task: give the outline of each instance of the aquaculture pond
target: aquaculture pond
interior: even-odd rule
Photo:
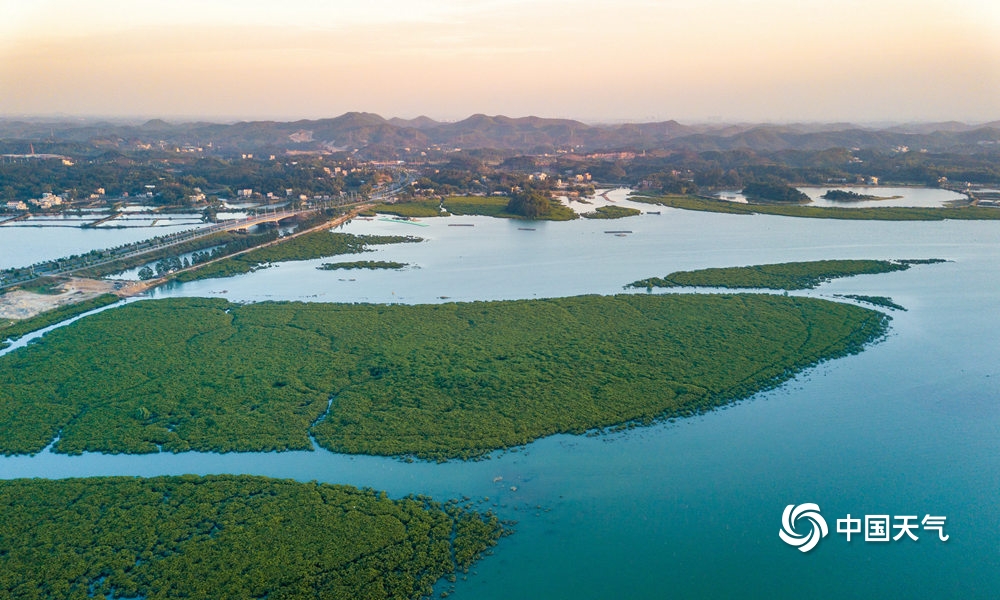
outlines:
[[[914,265],[907,270],[842,278],[793,294],[834,299],[835,295],[885,296],[908,310],[886,310],[892,318],[888,335],[861,353],[824,362],[772,390],[735,405],[698,416],[600,435],[552,435],[479,461],[430,462],[332,453],[315,445],[312,451],[253,453],[55,454],[49,448],[36,455],[0,458],[2,478],[110,475],[247,474],[351,485],[387,491],[391,498],[424,493],[438,500],[466,497],[504,518],[517,520],[516,531],[455,583],[453,598],[690,598],[709,597],[838,598],[856,596],[994,598],[1000,596],[1000,366],[995,357],[1000,331],[1000,226],[990,221],[876,222],[717,214],[648,207],[661,212],[611,221],[531,222],[474,217],[427,218],[421,228],[398,222],[355,220],[340,230],[361,235],[419,235],[423,242],[373,246],[370,252],[341,259],[407,263],[406,270],[320,270],[329,258],[283,263],[232,278],[200,280],[154,290],[153,298],[210,296],[236,302],[275,300],[417,304],[623,293],[626,284],[679,271],[830,259],[946,259],[946,263]],[[866,542],[858,533],[848,542],[835,523],[848,515],[945,516],[946,543],[934,531],[916,528],[917,541]],[[803,553],[778,538],[786,505],[817,503],[830,531],[812,552]],[[708,293],[719,290],[679,288],[651,293]],[[714,357],[719,369],[727,368],[727,356]]]

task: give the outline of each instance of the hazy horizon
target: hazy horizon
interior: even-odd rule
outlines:
[[[486,114],[490,117],[559,119],[567,119],[593,126],[609,126],[674,121],[683,126],[699,127],[784,126],[824,127],[838,125],[847,125],[876,130],[896,127],[917,126],[956,123],[969,127],[986,126],[1000,126],[1000,118],[989,120],[971,120],[949,119],[851,121],[841,119],[831,120],[809,120],[801,119],[779,120],[719,119],[699,119],[687,120],[666,118],[645,120],[641,118],[623,119],[590,119],[567,116]],[[83,124],[107,123],[125,125],[141,125],[154,120],[160,120],[172,125],[203,123],[226,125],[244,122],[267,122],[286,123],[300,121],[315,121],[335,119],[350,113],[362,113],[375,114],[387,121],[394,119],[413,120],[427,115],[406,116],[386,115],[360,110],[331,115],[311,117],[260,116],[164,115],[114,115],[53,113],[49,114],[0,114],[0,121],[19,121],[45,123],[69,123],[76,122]],[[432,120],[443,124],[459,122],[484,113],[478,112],[454,118]]]
[[[833,5],[812,0],[703,0],[591,2],[560,0],[373,0],[362,4],[297,0],[286,3],[182,0],[141,3],[113,0],[79,3],[66,0],[0,1],[0,116],[155,118],[178,121],[288,120],[330,118],[352,110],[408,119],[423,115],[441,121],[457,121],[474,114],[563,118],[600,123],[676,120],[683,123],[912,123],[954,121],[976,124],[1000,120],[1000,5],[979,0],[843,1]]]

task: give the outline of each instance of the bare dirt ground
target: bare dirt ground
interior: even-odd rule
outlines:
[[[124,290],[123,282],[116,282],[78,278],[73,278],[59,286],[60,294],[41,294],[20,290],[16,290],[0,296],[0,319],[21,320],[29,318],[41,313],[58,307],[83,301],[108,293],[122,294]]]

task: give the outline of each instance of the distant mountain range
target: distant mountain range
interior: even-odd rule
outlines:
[[[922,123],[874,128],[847,123],[774,125],[765,124],[684,125],[674,121],[597,125],[573,120],[532,117],[515,118],[477,114],[457,122],[440,122],[423,116],[412,119],[386,119],[373,113],[351,112],[335,118],[286,122],[258,121],[223,124],[204,122],[172,123],[157,119],[139,125],[90,121],[0,120],[0,139],[34,141],[52,140],[98,144],[164,143],[212,148],[220,152],[243,152],[301,150],[423,149],[428,147],[473,149],[486,148],[519,152],[566,150],[581,152],[663,150],[686,150],[701,151],[747,149],[757,151],[816,150],[839,148],[892,149],[901,146],[932,151],[971,152],[987,148],[1000,148],[1000,121],[975,126],[958,122]]]

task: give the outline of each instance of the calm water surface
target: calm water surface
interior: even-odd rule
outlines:
[[[81,220],[70,217],[65,218],[66,227],[27,227],[12,225],[0,226],[0,269],[26,266],[42,261],[55,259],[88,252],[94,249],[106,249],[151,238],[203,226],[203,223],[193,223],[161,226],[163,221],[155,227],[101,228],[80,229],[80,224],[87,222],[92,222],[96,219],[91,216]]]
[[[914,187],[870,186],[858,186],[842,185],[819,187],[805,186],[797,188],[810,197],[810,206],[850,208],[889,207],[944,207],[953,202],[967,200],[967,196],[946,189]],[[854,192],[859,194],[875,196],[882,199],[854,201],[833,201],[822,198],[823,194],[834,189]],[[718,194],[723,199],[746,203],[746,198],[738,191],[728,191]]]
[[[434,464],[317,452],[66,457],[49,453],[0,459],[1,477],[59,477],[120,474],[246,473],[367,486],[398,496],[419,492],[441,498],[468,496],[518,522],[516,535],[506,538],[455,590],[458,598],[918,597],[997,598],[1000,594],[1000,367],[996,357],[1000,335],[1000,227],[990,222],[883,223],[724,215],[662,209],[662,213],[621,220],[530,224],[481,218],[426,219],[430,227],[357,220],[344,229],[353,233],[397,233],[424,236],[424,243],[383,246],[363,259],[405,261],[413,266],[403,271],[318,271],[318,264],[357,257],[287,263],[237,278],[196,282],[156,291],[155,297],[203,295],[249,301],[288,299],[312,301],[429,302],[619,293],[627,282],[680,269],[828,258],[946,258],[953,262],[915,267],[909,271],[839,280],[822,286],[811,295],[862,294],[889,296],[910,310],[894,313],[891,335],[859,355],[824,363],[777,389],[705,416],[604,436],[554,436],[481,462]],[[835,533],[835,520],[848,514],[945,515],[949,541],[941,544],[932,533],[918,531],[920,542],[867,543]],[[777,538],[785,505],[818,502],[831,533],[808,555],[786,545]],[[604,230],[632,230],[622,238]]]

